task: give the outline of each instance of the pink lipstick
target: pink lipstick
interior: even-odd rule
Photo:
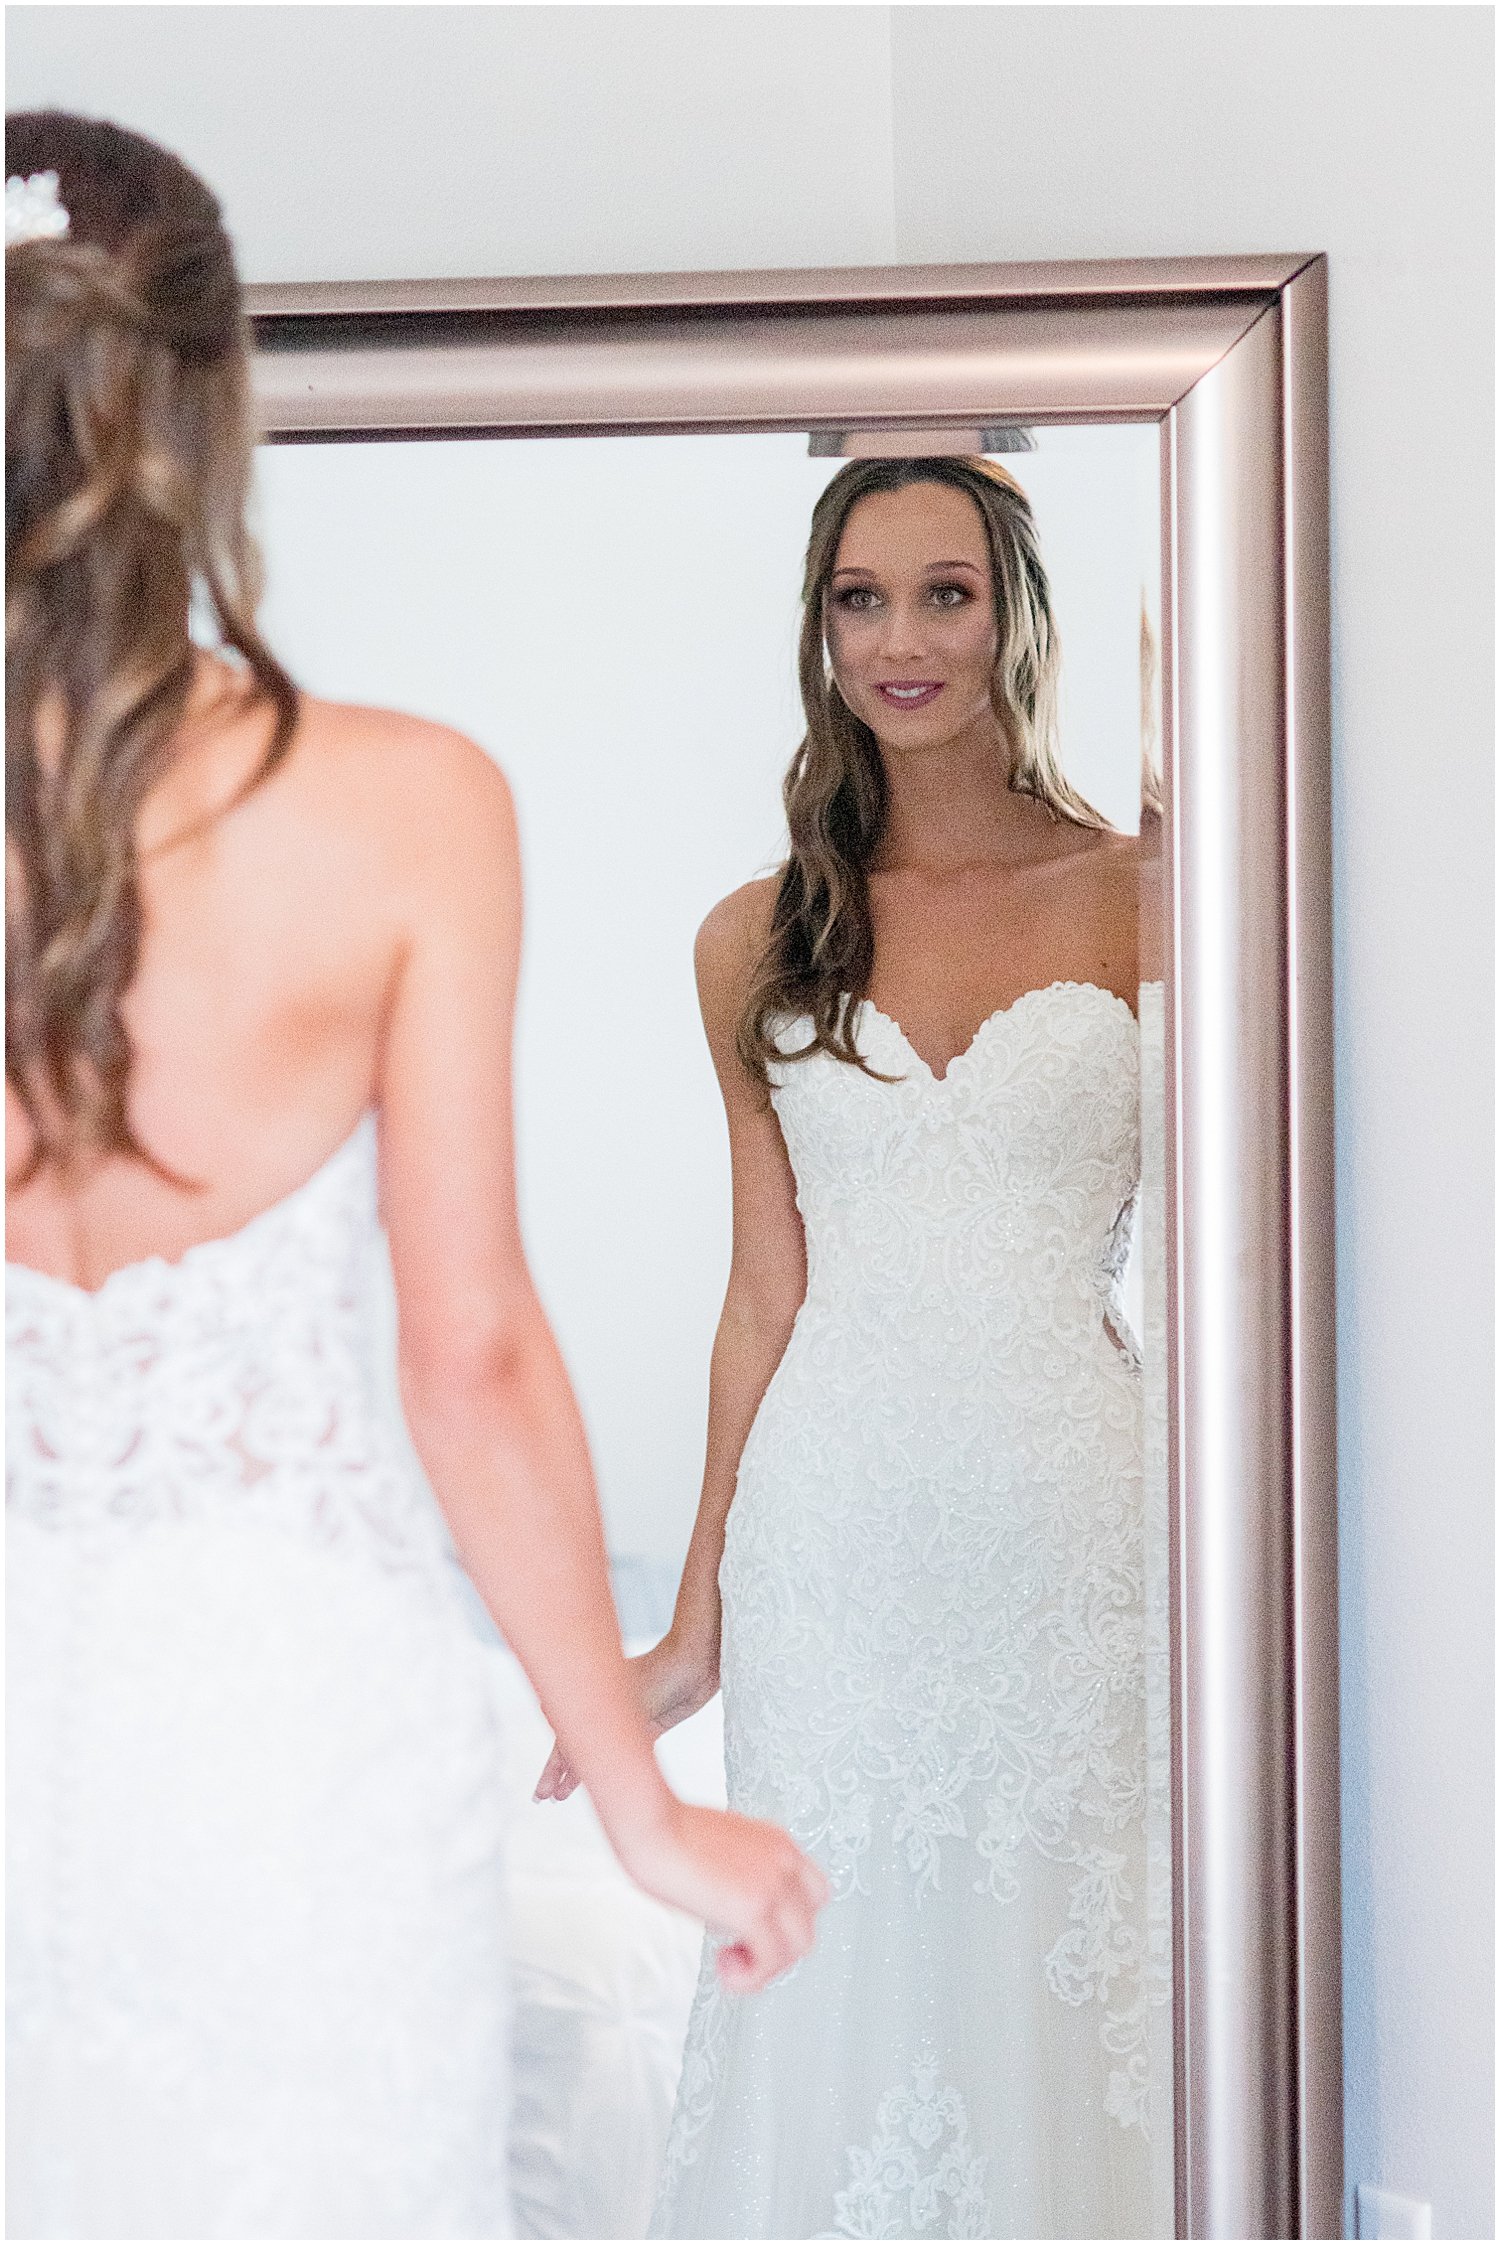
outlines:
[[[942,690],[942,682],[916,681],[877,683],[875,690],[891,707],[910,710],[927,706]]]

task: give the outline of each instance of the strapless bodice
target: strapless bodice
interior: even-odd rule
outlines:
[[[370,1116],[306,1182],[232,1234],[194,1244],[175,1262],[154,1256],[122,1267],[91,1291],[17,1264],[7,1265],[7,1500],[14,1510],[62,1527],[137,1525],[147,1520],[259,1516],[329,1543],[352,1536],[396,1563],[427,1562],[448,1547],[447,1533],[412,1460],[377,1367],[374,1316],[384,1244],[377,1213],[375,1125]]]
[[[940,1079],[917,1054],[896,1022],[866,1001],[856,1014],[856,1043],[877,1078],[823,1054],[773,1067],[773,1100],[794,1171],[808,1251],[808,1308],[902,1318],[957,1304],[969,1321],[984,1304],[1003,1324],[1007,1304],[1050,1330],[1069,1323],[1067,1304],[1111,1303],[1125,1255],[1140,1163],[1137,1022],[1121,997],[1093,984],[1059,982],[1030,992],[990,1016]],[[779,1038],[784,1051],[806,1043],[809,1025],[793,1020]]]
[[[19,1263],[6,1264],[7,1342],[34,1356],[68,1341],[107,1353],[134,1331],[220,1331],[252,1321],[270,1307],[285,1311],[292,1297],[308,1307],[315,1297],[326,1311],[348,1298],[348,1277],[375,1225],[375,1122],[369,1115],[304,1183],[230,1233],[191,1245],[178,1259],[149,1256],[115,1269],[97,1288],[87,1289]]]

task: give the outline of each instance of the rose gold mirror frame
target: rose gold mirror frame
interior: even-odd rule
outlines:
[[[1168,808],[1165,860],[1172,1583],[1177,2224],[1186,2237],[1330,2237],[1343,2229],[1333,1348],[1325,260],[1290,255],[1204,260],[252,288],[259,409],[270,441],[1154,420],[1161,428],[1163,511],[1163,726]]]

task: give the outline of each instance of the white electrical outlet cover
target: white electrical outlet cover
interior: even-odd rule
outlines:
[[[1360,2184],[1356,2190],[1356,2236],[1360,2239],[1430,2239],[1433,2235],[1430,2205],[1372,2185]]]

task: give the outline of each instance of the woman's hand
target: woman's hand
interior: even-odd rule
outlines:
[[[621,1863],[636,1883],[659,1901],[703,1919],[711,1932],[728,1936],[717,1956],[717,1971],[722,1984],[733,1993],[755,1993],[809,1952],[813,1944],[816,1915],[830,1895],[824,1873],[777,1827],[729,1812],[686,1804],[673,1799],[665,1816],[654,1821],[647,1831],[619,1848]]]
[[[706,1642],[694,1643],[669,1632],[656,1646],[626,1663],[654,1739],[698,1711],[714,1696],[719,1682],[716,1650]],[[538,1801],[567,1799],[579,1782],[560,1746],[555,1743],[532,1797]]]

